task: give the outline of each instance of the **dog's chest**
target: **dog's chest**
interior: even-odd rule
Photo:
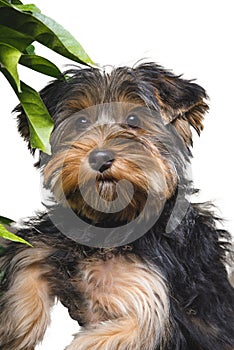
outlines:
[[[73,280],[73,284],[77,290],[81,293],[82,299],[79,309],[79,314],[80,318],[84,324],[96,324],[107,320],[111,320],[133,313],[133,307],[136,298],[145,293],[144,288],[147,288],[146,281],[151,279],[150,273],[144,263],[140,261],[137,257],[132,254],[124,256],[114,256],[106,260],[98,259],[88,259],[81,262],[79,266],[79,275]]]
[[[82,320],[86,323],[93,324],[113,318],[118,317],[118,313],[115,300],[123,297],[124,291],[127,287],[126,280],[126,273],[129,269],[129,265],[123,257],[113,257],[106,260],[98,259],[89,259],[79,264],[79,275],[75,282],[76,286],[79,290],[82,296],[82,301],[80,311]]]

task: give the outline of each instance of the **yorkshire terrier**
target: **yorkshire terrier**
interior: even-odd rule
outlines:
[[[228,280],[225,266],[230,237],[226,231],[217,228],[217,219],[210,204],[192,204],[190,198],[196,191],[193,187],[189,170],[192,142],[192,128],[199,134],[203,128],[203,117],[208,110],[207,95],[204,89],[194,82],[176,75],[153,63],[142,63],[132,68],[120,67],[109,72],[96,68],[72,69],[43,89],[40,94],[54,120],[55,126],[51,136],[52,155],[41,153],[37,165],[43,176],[44,199],[46,211],[27,221],[18,229],[17,234],[29,242],[32,246],[7,241],[3,243],[5,248],[0,261],[4,276],[1,283],[0,310],[0,350],[33,350],[42,339],[50,322],[50,309],[58,298],[68,309],[70,316],[82,326],[66,350],[234,350],[234,292]],[[25,140],[29,142],[30,126],[21,107],[17,107],[19,131]]]

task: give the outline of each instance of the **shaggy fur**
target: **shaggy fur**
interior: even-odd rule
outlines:
[[[234,292],[228,281],[225,266],[229,236],[226,231],[218,229],[215,217],[209,205],[196,205],[187,201],[187,195],[195,192],[185,172],[191,154],[192,138],[191,126],[200,134],[204,114],[208,109],[206,91],[194,82],[185,80],[155,64],[149,63],[130,68],[122,67],[115,69],[109,74],[94,68],[71,70],[42,90],[41,95],[55,122],[55,128],[51,136],[52,156],[41,153],[37,165],[43,173],[45,187],[50,190],[54,201],[45,212],[27,221],[16,233],[31,243],[33,247],[4,241],[5,249],[1,256],[1,269],[4,273],[1,285],[0,308],[0,350],[33,350],[42,339],[50,320],[50,310],[56,297],[67,307],[72,318],[79,322],[81,329],[66,350],[234,350]],[[30,128],[22,109],[18,107],[19,132],[29,142]],[[157,218],[147,230],[133,239],[127,225],[135,221],[138,227],[147,226],[154,214]],[[68,220],[71,210],[91,231],[76,226],[73,221]],[[91,242],[101,228],[103,235],[96,245]],[[123,236],[114,237],[119,228],[123,228]],[[133,194],[129,189],[123,179],[131,183]]]

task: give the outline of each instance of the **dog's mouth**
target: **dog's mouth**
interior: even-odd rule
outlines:
[[[147,198],[147,193],[140,190],[133,185],[123,181],[120,183],[112,182],[108,176],[108,179],[103,178],[99,178],[95,183],[90,185],[88,184],[78,188],[77,190],[66,195],[67,202],[77,215],[90,221],[96,225],[105,226],[111,224],[111,226],[120,226],[135,219],[143,211]]]
[[[71,144],[70,148],[62,150],[56,153],[46,165],[44,169],[45,184],[53,193],[57,202],[63,206],[72,208],[79,216],[84,217],[96,223],[109,222],[128,222],[133,220],[142,213],[149,197],[151,201],[147,216],[151,215],[150,210],[154,213],[160,211],[165,202],[171,195],[175,186],[175,179],[170,167],[165,158],[162,157],[156,147],[143,138],[138,140],[126,139],[121,134],[121,138],[104,141],[95,144],[91,139],[90,144],[86,142],[75,142]]]
[[[60,179],[51,183],[56,200],[65,207],[70,208],[81,218],[96,226],[107,227],[115,227],[124,225],[140,217],[143,212],[150,197],[152,197],[152,191],[150,191],[150,185],[145,177],[143,173],[130,171],[125,172],[120,172],[118,168],[118,162],[116,159],[109,168],[103,171],[103,168],[95,171],[81,167],[79,170],[79,176],[73,168],[73,178],[71,173],[67,172],[65,167],[61,175]],[[164,205],[166,198],[158,190],[150,200],[147,211],[144,215],[144,219],[152,214],[159,212]]]

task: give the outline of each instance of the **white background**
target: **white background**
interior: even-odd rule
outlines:
[[[233,2],[226,0],[220,1],[204,0],[190,1],[186,0],[136,1],[121,0],[115,1],[100,0],[80,1],[75,0],[65,1],[49,1],[35,0],[36,5],[46,14],[61,24],[74,35],[94,61],[102,65],[110,65],[133,64],[141,58],[148,58],[174,71],[177,75],[183,73],[185,78],[196,78],[198,83],[206,89],[210,97],[210,110],[205,122],[205,129],[200,138],[196,137],[194,144],[193,177],[195,186],[202,189],[198,200],[212,200],[220,209],[219,214],[226,219],[225,227],[234,233],[233,206],[232,200],[234,193],[233,186],[234,172],[233,163],[234,129],[233,101],[234,61],[233,38],[234,29],[233,14]],[[25,145],[16,132],[16,123],[11,111],[18,102],[4,78],[0,76],[1,119],[0,130],[0,197],[0,214],[17,220],[30,215],[42,207],[40,203],[40,176],[33,167],[34,160],[27,150]],[[67,317],[66,311],[57,308],[53,314],[54,322],[43,344],[37,350],[62,350],[71,339],[71,335],[76,329],[74,322],[63,323]],[[21,69],[23,80],[40,90],[48,81],[47,77]],[[69,62],[37,45],[37,53],[48,57],[62,68]]]

